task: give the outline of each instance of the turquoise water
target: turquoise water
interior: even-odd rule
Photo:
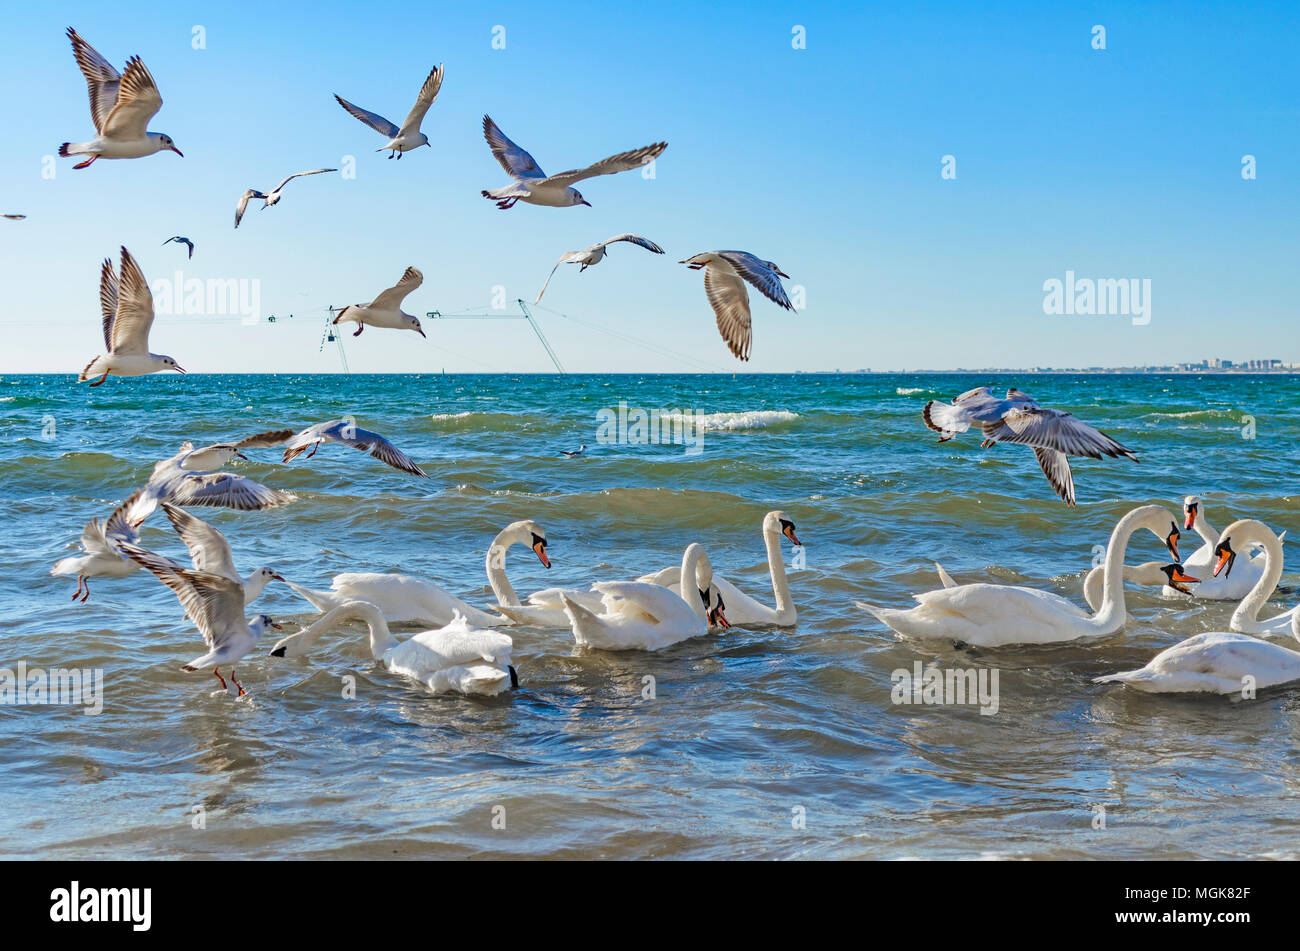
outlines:
[[[1201,494],[1216,529],[1244,515],[1300,531],[1294,448],[1300,435],[1300,379],[1290,377],[849,375],[745,376],[186,376],[116,379],[92,391],[63,375],[0,378],[0,468],[9,584],[0,590],[1,666],[102,668],[105,709],[96,717],[70,707],[0,705],[0,823],[6,855],[105,856],[1028,857],[1239,857],[1292,854],[1300,812],[1296,690],[1272,690],[1253,702],[1148,696],[1090,683],[1091,677],[1141,665],[1162,648],[1199,631],[1226,630],[1231,604],[1164,602],[1155,590],[1130,587],[1128,628],[1098,644],[994,651],[906,643],[852,605],[855,598],[897,607],[936,585],[936,559],[961,581],[1023,582],[1079,599],[1079,580],[1117,519],[1136,504],[1165,503],[1176,516],[1185,493]],[[76,579],[48,576],[90,517],[105,515],[186,438],[200,444],[347,415],[389,436],[432,476],[419,481],[338,445],[284,467],[272,449],[232,468],[300,498],[266,513],[195,510],[227,533],[242,571],[264,564],[315,588],[343,570],[398,571],[431,579],[477,605],[491,602],[482,564],[491,537],[511,520],[533,518],[548,532],[552,570],[515,548],[506,568],[517,591],[630,577],[677,562],[686,543],[703,542],[720,574],[771,603],[759,525],[766,511],[780,507],[795,521],[806,559],[790,576],[800,621],[795,629],[734,628],[653,654],[576,651],[569,632],[511,628],[522,689],[490,700],[431,695],[370,661],[360,626],[348,625],[304,660],[274,660],[260,650],[239,664],[247,699],[214,694],[214,679],[178,669],[203,648],[172,594],[146,573],[93,581],[89,603],[69,601]],[[919,420],[923,402],[989,383],[1020,386],[1046,403],[1077,413],[1133,448],[1143,461],[1077,461],[1078,508],[1057,501],[1026,448],[979,449],[976,435],[939,446]],[[984,717],[975,706],[903,706],[891,702],[891,672],[917,661],[1000,670],[998,713]],[[597,413],[624,400],[633,408],[699,410],[711,425],[700,447],[597,444]],[[256,606],[292,629],[312,614],[284,585],[273,584]],[[145,524],[142,544],[180,560],[185,550],[160,514]],[[1136,539],[1130,562],[1161,557],[1157,543]],[[1295,602],[1294,576],[1288,571],[1272,609]],[[588,456],[567,461],[556,452],[583,443]],[[356,699],[342,698],[344,676],[356,677]],[[641,698],[645,676],[655,677],[655,699]]]

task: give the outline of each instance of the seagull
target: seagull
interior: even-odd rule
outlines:
[[[119,548],[128,558],[148,570],[176,594],[187,615],[200,631],[210,651],[182,666],[186,672],[212,667],[225,692],[229,688],[218,670],[220,666],[230,666],[230,678],[237,688],[239,697],[246,692],[234,675],[234,664],[251,651],[268,628],[281,629],[268,615],[259,615],[250,622],[244,619],[244,591],[239,581],[214,572],[185,569],[166,558],[133,544],[123,543]]]
[[[255,198],[264,200],[262,210],[277,204],[281,197],[282,190],[289,182],[298,177],[337,171],[337,168],[323,168],[299,172],[287,177],[268,194],[252,188],[246,190],[238,201],[234,227],[238,228],[249,200]]]
[[[420,127],[429,109],[438,95],[443,79],[443,64],[439,64],[427,77],[413,106],[400,128],[382,116],[356,106],[336,94],[335,98],[345,111],[390,140],[376,151],[391,150],[388,158],[392,159],[395,155],[400,160],[402,153],[422,146],[430,145],[427,136],[420,131]]]
[[[765,296],[783,308],[793,311],[794,307],[787,296],[779,278],[790,278],[776,264],[742,251],[714,251],[701,253],[680,262],[694,270],[705,269],[704,283],[706,294],[714,311],[719,332],[733,354],[743,362],[749,359],[751,340],[751,320],[748,294],[743,281],[748,281]]]
[[[588,267],[598,264],[607,254],[607,247],[613,243],[623,241],[629,242],[657,254],[664,254],[663,248],[648,239],[627,232],[613,237],[582,250],[567,252],[559,259],[536,298],[535,303],[539,303],[552,277],[562,263],[580,263],[580,273]]]
[[[75,57],[88,85],[91,114],[97,135],[94,140],[84,143],[62,143],[57,151],[60,156],[86,155],[91,156],[75,165],[76,169],[86,168],[98,158],[113,159],[139,158],[167,149],[183,156],[169,135],[147,131],[148,122],[162,107],[162,99],[151,75],[139,57],[133,55],[127,62],[125,74],[120,73],[70,26],[66,32],[72,43]]]
[[[163,501],[180,506],[223,507],[248,511],[272,508],[297,500],[293,493],[270,488],[241,475],[217,471],[233,458],[248,459],[240,450],[284,444],[294,435],[293,430],[285,429],[262,433],[231,443],[220,443],[195,449],[189,441],[181,445],[177,454],[156,464],[149,479],[131,508],[129,518],[133,525],[138,525]]]
[[[78,586],[71,599],[85,602],[90,596],[88,578],[93,577],[125,577],[140,567],[119,553],[117,542],[137,543],[139,533],[127,516],[128,511],[138,500],[139,490],[114,510],[105,522],[101,523],[99,519],[91,519],[84,528],[80,541],[84,554],[60,559],[50,570],[52,576],[77,574]]]
[[[188,254],[187,259],[192,259],[194,248],[194,242],[187,237],[181,236],[174,236],[164,241],[163,245],[174,242],[186,245],[188,248]]]
[[[187,547],[195,571],[208,572],[233,580],[241,585],[245,607],[253,602],[270,581],[286,581],[275,571],[265,566],[245,577],[241,576],[234,565],[231,547],[221,532],[209,523],[170,503],[162,502],[161,508]]]
[[[426,473],[407,456],[381,435],[359,428],[351,421],[344,418],[315,424],[301,431],[290,440],[283,457],[283,462],[287,463],[311,447],[307,459],[315,454],[319,445],[325,442],[336,442],[361,450],[395,468],[422,477],[428,477]]]
[[[561,450],[560,454],[566,457],[571,458],[582,456],[584,454],[586,447],[584,443],[576,450]]]
[[[1015,388],[1008,389],[1005,400],[996,398],[989,387],[980,387],[958,395],[950,405],[932,400],[923,409],[923,419],[928,428],[940,434],[939,442],[945,442],[966,431],[975,423],[981,424],[984,440],[980,448],[987,448],[997,442],[1008,442],[1032,446],[1038,462],[1048,480],[1062,500],[1070,507],[1076,504],[1074,483],[1068,459],[1068,455],[1085,456],[1095,459],[1124,456],[1137,463],[1137,458],[1131,451],[1097,429],[1067,413],[1044,407],[1025,393]]]
[[[555,207],[590,205],[577,190],[571,187],[573,183],[597,176],[631,170],[648,164],[665,150],[668,144],[662,141],[648,146],[611,156],[584,169],[576,169],[549,176],[545,175],[532,156],[506,137],[491,118],[485,114],[483,121],[484,136],[494,156],[515,182],[503,188],[480,191],[484,197],[497,202],[499,208],[508,209],[521,200],[527,203]]]
[[[83,382],[97,375],[99,379],[90,386],[101,385],[110,373],[119,376],[133,376],[168,370],[186,372],[171,356],[150,353],[148,347],[150,330],[155,317],[152,296],[148,284],[135,260],[123,245],[121,249],[121,264],[120,275],[114,271],[111,259],[105,259],[101,271],[100,298],[104,338],[108,353],[94,358],[79,375],[78,381]]]
[[[23,220],[28,216],[25,214],[4,214],[3,217],[10,220]]]
[[[333,320],[334,325],[344,322],[354,322],[359,325],[353,336],[359,336],[366,325],[387,328],[412,330],[425,337],[418,318],[403,312],[400,305],[407,296],[422,284],[423,278],[422,272],[412,266],[407,268],[397,284],[383,291],[368,304],[357,304],[344,307]]]

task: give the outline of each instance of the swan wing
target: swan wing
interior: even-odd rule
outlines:
[[[658,585],[640,582],[596,582],[591,588],[600,595],[606,614],[643,618],[659,624],[677,623],[689,617],[693,621],[699,622],[698,616],[680,596],[669,589]]]
[[[1260,689],[1300,679],[1300,653],[1248,635],[1223,632],[1210,632],[1196,635],[1160,652],[1145,666],[1138,670],[1097,678],[1097,682],[1118,681],[1151,692],[1211,692],[1223,694],[1240,693],[1248,683]]]

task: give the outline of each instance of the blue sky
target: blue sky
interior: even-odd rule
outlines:
[[[570,371],[638,371],[1107,365],[1264,356],[1300,362],[1295,282],[1300,216],[1300,4],[1083,4],[816,4],[802,3],[490,5],[312,4],[184,3],[70,4],[9,10],[0,44],[6,134],[0,154],[0,211],[28,213],[26,222],[0,221],[4,303],[0,372],[80,370],[99,349],[98,263],[125,243],[150,277],[258,281],[262,312],[280,320],[245,326],[238,316],[159,316],[152,345],[195,371],[335,371],[338,354],[318,352],[324,305],[366,301],[414,263],[426,274],[407,311],[487,309],[496,287],[531,301],[559,254],[624,231],[641,232],[667,249],[661,258],[625,244],[581,277],[570,265],[555,276],[544,303],[585,323],[538,311],[546,332]],[[63,30],[71,24],[119,69],[131,53],[145,59],[166,101],[150,128],[170,134],[185,154],[96,164],[78,172],[60,158],[54,179],[42,178],[43,156],[92,134],[85,89]],[[429,338],[372,329],[346,347],[353,371],[531,371],[550,367],[536,339],[518,322],[425,322]],[[650,181],[630,172],[581,185],[594,207],[495,209],[478,191],[508,183],[479,132],[486,111],[551,173],[664,138],[670,143]],[[807,308],[791,315],[753,294],[754,342],[750,364],[734,361],[717,334],[699,276],[676,261],[718,247],[746,249],[778,263],[806,292]],[[1152,322],[1138,327],[1125,317],[1044,316],[1042,283],[1070,270],[1082,277],[1151,279]],[[380,137],[338,108],[333,92],[400,122],[430,67],[444,61],[447,79],[423,127],[435,146],[386,161]],[[292,171],[339,164],[355,156],[356,179],[327,174],[291,183],[280,205],[232,230],[234,202],[247,186],[268,189]],[[590,323],[653,342],[692,363],[590,329]],[[194,261],[162,240],[176,233],[197,241]],[[1256,156],[1257,179],[1242,180],[1242,155]],[[1106,27],[1106,50],[1091,48],[1095,24]],[[942,156],[955,156],[956,178],[941,178]],[[794,26],[806,28],[806,49],[792,49]],[[491,48],[495,26],[505,27],[505,50]],[[193,27],[203,26],[206,49],[192,48]]]

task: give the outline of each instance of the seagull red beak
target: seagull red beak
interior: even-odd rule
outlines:
[[[174,371],[184,374],[188,372],[178,364],[173,367]]]
[[[423,337],[427,338],[427,337],[421,326],[417,325],[414,329]]]
[[[271,577],[276,581],[285,582],[285,580],[280,574],[275,574]]]
[[[585,206],[592,207],[591,204],[584,199],[582,199],[580,203]]]
[[[179,156],[183,157],[183,153],[177,148],[173,144],[168,148]]]

